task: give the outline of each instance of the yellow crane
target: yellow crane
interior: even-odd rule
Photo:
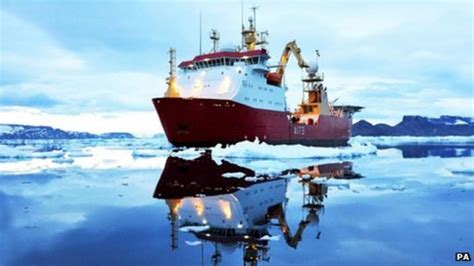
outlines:
[[[280,86],[285,72],[286,65],[288,61],[291,54],[293,54],[297,60],[298,66],[301,68],[308,68],[309,66],[303,58],[301,54],[301,49],[297,45],[295,39],[286,45],[281,56],[279,64],[277,70],[274,72],[269,72],[267,76],[267,83],[273,85]]]

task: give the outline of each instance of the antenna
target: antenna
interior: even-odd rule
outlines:
[[[219,48],[219,42],[220,36],[219,32],[215,29],[212,29],[210,33],[210,38],[213,42],[213,52],[217,52]]]
[[[244,4],[243,0],[241,0],[241,22],[242,32],[244,31]],[[241,37],[241,46],[243,50],[244,44],[244,37],[242,33]]]
[[[202,13],[200,8],[199,13],[199,53],[201,56],[202,52]]]
[[[256,29],[256,11],[258,8],[258,6],[254,6],[252,7],[251,8],[252,12],[253,10],[253,19],[254,29]]]

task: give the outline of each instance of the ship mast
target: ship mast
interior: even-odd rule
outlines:
[[[255,7],[251,7],[252,13],[253,15],[249,17],[248,22],[249,20],[249,26],[246,30],[244,23],[243,25],[243,11],[242,14],[242,46],[246,46],[245,47],[247,51],[255,50],[257,45],[262,45],[262,48],[264,48],[264,45],[268,43],[266,37],[267,35],[268,37],[268,31],[258,32],[257,33],[256,22],[256,12],[258,8],[259,7],[253,6]]]
[[[170,58],[169,61],[169,76],[167,79],[168,88],[167,89],[164,96],[167,97],[178,97],[180,96],[176,83],[176,51],[174,48],[170,48],[169,51]]]

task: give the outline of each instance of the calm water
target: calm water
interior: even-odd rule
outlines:
[[[335,159],[270,160],[266,159],[214,159],[209,153],[194,159],[150,155],[155,165],[120,167],[68,167],[43,169],[29,173],[0,173],[0,265],[240,265],[244,264],[281,265],[454,265],[454,253],[460,251],[470,251],[474,256],[474,195],[473,146],[462,146],[417,146],[379,149],[378,154],[343,160]],[[2,163],[14,163],[35,164],[34,160],[12,161]],[[275,170],[275,166],[287,165],[287,171]]]

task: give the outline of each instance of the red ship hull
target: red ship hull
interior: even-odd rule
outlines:
[[[257,138],[269,144],[299,144],[315,146],[346,146],[351,134],[352,119],[345,117],[339,117],[320,115],[318,121],[313,125],[294,124],[290,121],[290,113],[259,109],[254,108],[229,100],[201,99],[166,98],[154,98],[153,103],[162,123],[163,128],[168,139],[174,146],[199,147],[209,147],[218,144],[233,144],[245,140],[253,141]]]

